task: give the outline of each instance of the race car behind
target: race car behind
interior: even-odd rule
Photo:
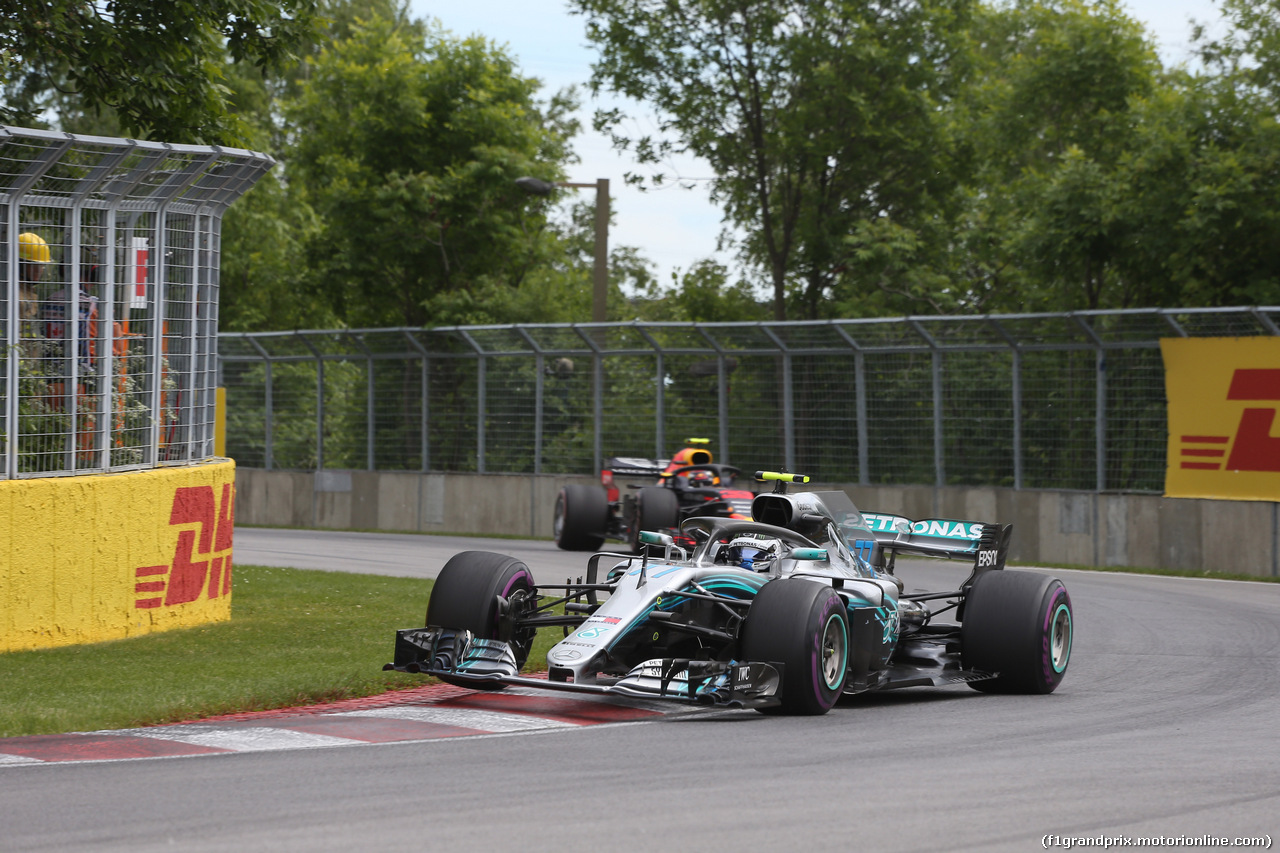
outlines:
[[[688,518],[703,516],[748,519],[755,491],[735,485],[741,471],[731,465],[714,463],[712,454],[706,447],[707,439],[693,438],[670,459],[649,459],[629,457],[610,458],[601,474],[601,485],[566,485],[558,493],[552,530],[557,545],[564,550],[598,550],[607,539],[625,541],[636,554],[640,551],[639,533],[643,530],[665,531],[677,536],[679,525]],[[656,482],[644,485],[632,483],[620,488],[618,478],[656,478]]]

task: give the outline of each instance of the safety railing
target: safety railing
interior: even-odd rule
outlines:
[[[213,455],[216,401],[219,240],[222,212],[274,164],[268,156],[241,150],[112,139],[0,126],[0,400],[0,478],[42,477],[193,463]]]
[[[710,437],[717,459],[745,469],[783,467],[833,481],[879,484],[968,485],[1159,492],[1163,487],[1168,429],[1160,338],[1278,335],[1280,308],[1166,309],[961,317],[916,317],[785,323],[638,323],[380,329],[222,335],[220,349],[228,403],[228,454],[245,467],[275,468],[590,474],[609,456],[667,456],[687,437]]]

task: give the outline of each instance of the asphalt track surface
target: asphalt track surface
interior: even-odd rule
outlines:
[[[1073,599],[1077,633],[1070,668],[1060,690],[1048,697],[987,696],[959,686],[848,698],[824,718],[788,718],[704,710],[589,726],[560,726],[405,742],[98,763],[77,762],[0,766],[0,849],[7,851],[435,850],[462,851],[736,850],[1015,851],[1045,849],[1045,837],[1135,840],[1141,837],[1265,837],[1276,840],[1280,816],[1280,585],[1060,571]],[[312,567],[349,568],[329,561],[368,563],[382,573],[432,575],[446,556],[464,548],[493,549],[524,556],[540,580],[575,572],[577,563],[543,542],[237,530],[236,561],[285,563],[262,558],[310,541],[318,554]],[[909,588],[946,584],[960,569],[924,563],[903,569]],[[1187,845],[1187,849],[1228,849],[1221,845]]]

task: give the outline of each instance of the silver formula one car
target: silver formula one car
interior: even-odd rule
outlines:
[[[756,478],[777,483],[775,491],[754,498],[751,521],[709,517],[689,518],[680,529],[697,544],[687,552],[669,534],[645,532],[646,553],[634,557],[608,552],[589,557],[584,581],[536,585],[527,566],[512,556],[474,551],[457,554],[443,567],[431,594],[425,628],[397,631],[393,669],[436,676],[447,682],[476,689],[500,689],[510,685],[677,700],[795,714],[825,714],[843,693],[959,683],[987,692],[1050,693],[1066,672],[1072,645],[1072,603],[1062,581],[1041,573],[1004,570],[1011,526],[938,519],[914,521],[896,515],[860,513],[844,492],[786,493],[786,482],[808,482],[799,475],[759,472]],[[899,553],[966,560],[973,568],[955,590],[906,595],[893,567]],[[548,652],[546,679],[520,675],[539,628],[562,630],[566,636]],[[943,623],[937,618],[950,611],[956,623]]]

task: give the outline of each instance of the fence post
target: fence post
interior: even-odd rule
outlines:
[[[1106,366],[1104,341],[1080,313],[1071,312],[1069,315],[1084,332],[1093,344],[1095,356],[1095,490],[1100,493],[1105,490],[1105,473],[1106,451],[1105,443],[1106,429]]]
[[[542,448],[544,425],[544,381],[545,359],[543,353],[537,352],[535,363],[535,406],[534,429],[534,474],[540,474],[542,465]]]
[[[458,333],[472,349],[476,356],[477,362],[477,417],[476,428],[477,452],[476,473],[486,473],[486,440],[487,388],[486,381],[487,365],[484,350],[471,335],[459,328]]]
[[[593,356],[594,367],[593,400],[594,439],[593,444],[593,464],[594,472],[598,473],[603,466],[603,353],[597,348]]]
[[[274,462],[274,411],[273,388],[273,362],[268,358],[265,363],[264,376],[266,382],[265,399],[266,412],[264,421],[266,434],[264,452],[266,470],[272,470]]]
[[[487,361],[484,355],[477,355],[477,473],[486,473],[486,431],[487,409]]]
[[[267,471],[273,469],[274,423],[273,412],[273,365],[271,357],[264,347],[260,345],[254,336],[246,336],[247,340],[263,359],[265,388],[264,393],[264,464]]]
[[[367,422],[366,437],[366,467],[368,471],[375,471],[376,412],[375,403],[375,390],[374,359],[370,353],[366,360],[366,392],[367,396],[366,405],[366,418]]]
[[[783,402],[784,462],[787,471],[795,472],[796,463],[795,456],[795,441],[791,354],[785,343],[770,326],[761,323],[760,327],[780,351],[781,357]]]
[[[1022,426],[1022,353],[1020,348],[1014,347],[1012,354],[1012,396],[1014,489],[1019,490],[1023,489],[1024,465]]]
[[[1103,492],[1106,488],[1106,418],[1107,410],[1106,351],[1100,347],[1096,351],[1096,375],[1097,379],[1096,398],[1096,429],[1095,442],[1096,464],[1096,491]]]
[[[429,469],[429,433],[428,406],[429,388],[428,355],[427,350],[410,331],[406,330],[402,333],[419,355],[421,364],[420,439],[421,472],[426,473]]]
[[[935,487],[940,488],[945,485],[945,471],[943,421],[943,396],[941,351],[936,342],[918,321],[907,317],[907,321],[913,329],[927,344],[931,353],[932,400],[933,410],[933,438],[935,461]]]
[[[943,410],[942,359],[940,350],[934,349],[931,355],[932,381],[934,442],[935,464],[935,485],[940,488],[945,486],[945,450],[943,426]]]
[[[856,437],[858,448],[858,483],[865,486],[870,484],[869,469],[869,439],[865,366],[865,356],[860,345],[841,325],[833,323],[832,327],[836,332],[854,352],[855,394]]]
[[[663,458],[665,443],[665,361],[663,351],[659,348],[656,352],[656,385],[655,418],[655,458]]]
[[[725,464],[731,464],[728,422],[728,375],[726,357],[723,352],[717,352],[717,399],[718,407],[717,411],[719,428],[718,441],[718,448]]]
[[[316,470],[321,472],[324,468],[324,426],[325,416],[324,393],[325,385],[324,378],[324,359],[305,333],[294,332],[311,351],[316,360],[317,394],[316,421]]]
[[[856,430],[858,449],[859,484],[865,486],[870,485],[869,456],[869,437],[867,403],[865,361],[865,355],[859,351],[854,354],[856,394]]]
[[[151,311],[151,323],[149,339],[150,352],[148,362],[151,366],[151,417],[149,445],[150,463],[154,465],[160,461],[160,442],[161,426],[164,419],[163,396],[163,385],[165,356],[164,349],[164,331],[166,304],[165,283],[168,275],[166,258],[168,242],[167,237],[167,201],[156,212],[154,222],[156,245],[154,269],[154,279],[151,283],[153,293],[147,304]]]
[[[5,339],[2,343],[8,356],[5,360],[5,387],[7,391],[2,401],[4,408],[3,423],[6,440],[4,450],[3,475],[7,478],[14,478],[18,472],[17,457],[19,426],[19,350],[20,331],[19,280],[20,274],[18,229],[19,207],[16,200],[7,207],[6,262],[7,279],[4,283],[6,295]]]

